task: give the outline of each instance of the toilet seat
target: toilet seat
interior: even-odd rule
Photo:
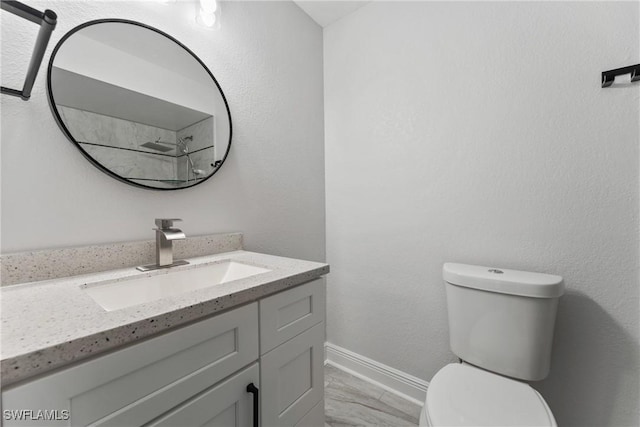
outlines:
[[[442,368],[433,378],[429,385],[423,414],[428,425],[437,426],[534,426],[557,427],[554,417],[541,395],[526,383],[500,376],[464,363],[453,363]]]

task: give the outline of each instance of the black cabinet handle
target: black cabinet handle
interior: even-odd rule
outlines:
[[[252,383],[246,386],[246,391],[253,394],[253,427],[259,427],[259,389]]]

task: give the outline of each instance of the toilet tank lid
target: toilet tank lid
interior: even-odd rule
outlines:
[[[452,263],[444,263],[443,268],[443,277],[446,282],[455,285],[482,290],[507,294],[541,298],[555,298],[564,294],[564,282],[561,276],[491,267]]]

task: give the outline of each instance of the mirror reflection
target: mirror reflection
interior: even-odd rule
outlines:
[[[153,28],[132,21],[102,20],[84,24],[65,35],[54,51],[49,68],[49,96],[54,114],[64,132],[96,166],[113,176],[134,185],[157,189],[177,189],[193,186],[210,177],[222,164],[229,150],[231,135],[231,123],[227,103],[215,79],[196,56],[175,40]]]

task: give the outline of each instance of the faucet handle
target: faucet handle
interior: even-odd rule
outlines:
[[[182,219],[178,218],[171,218],[167,219],[163,218],[156,218],[155,221],[156,226],[160,229],[168,229],[172,227],[174,222],[178,221],[182,221]]]

